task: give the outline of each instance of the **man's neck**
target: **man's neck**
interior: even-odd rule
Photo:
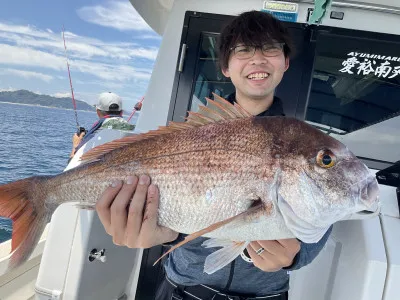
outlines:
[[[262,99],[254,99],[250,98],[240,95],[236,94],[236,102],[251,114],[255,116],[265,111],[272,105],[274,97],[273,93],[271,93],[271,94]]]

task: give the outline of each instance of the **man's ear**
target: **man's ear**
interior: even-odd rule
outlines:
[[[225,77],[229,78],[230,77],[230,73],[228,68],[226,69],[221,69],[222,72]]]
[[[287,71],[287,68],[288,70],[290,64],[289,61],[290,61],[288,56],[287,58],[286,56],[285,61],[285,71]]]

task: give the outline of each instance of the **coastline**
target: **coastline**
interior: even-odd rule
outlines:
[[[36,105],[32,104],[18,103],[10,102],[0,101],[0,105],[2,103],[16,105],[26,106],[37,107],[48,108],[55,109],[72,110],[74,110],[71,108],[66,108],[60,107],[48,106]],[[77,111],[84,112],[90,112],[94,113],[97,111],[93,110],[94,111],[88,110],[81,110],[77,109]]]

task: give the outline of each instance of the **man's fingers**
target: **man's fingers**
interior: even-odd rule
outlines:
[[[99,218],[108,234],[111,234],[111,213],[110,209],[111,205],[122,186],[122,181],[114,181],[111,186],[108,187],[102,194],[99,198],[96,204],[96,210],[98,214]]]
[[[256,242],[267,251],[272,254],[274,255],[278,255],[283,252],[285,251],[285,249],[281,244],[274,240],[262,240]],[[254,249],[257,250],[259,249]]]
[[[260,266],[263,261],[263,258],[255,252],[261,247],[258,247],[258,249],[257,246],[253,244],[256,242],[252,242],[247,248],[247,250],[255,266]]]
[[[155,185],[151,184],[148,189],[146,202],[145,206],[145,210],[143,215],[143,219],[141,231],[141,236],[143,237],[154,236],[155,240],[157,240],[162,237],[159,237],[160,233],[157,222],[158,216],[159,197],[159,193],[158,189]],[[144,247],[149,247],[153,245],[144,245]]]
[[[147,195],[148,187],[150,183],[150,178],[146,175],[142,175],[140,178],[131,202],[129,207],[128,216],[125,235],[126,245],[129,247],[133,247],[137,244],[137,240],[141,231],[142,224],[143,220],[143,212],[146,200]]]
[[[256,242],[252,242],[247,249],[250,256],[252,260],[254,265],[264,271],[270,272],[279,270],[281,268],[276,260],[276,256],[272,254],[265,250],[265,251],[260,254],[260,255],[255,252],[260,249],[261,245]]]
[[[156,241],[155,241],[154,245],[156,245],[164,243],[171,242],[177,239],[179,235],[179,233],[174,231],[169,228],[161,226],[159,226],[158,225],[157,230],[159,233],[156,235],[159,236],[160,239]]]
[[[159,191],[156,185],[151,184],[149,187],[145,209],[143,220],[141,235],[148,236],[153,235],[154,237],[150,244],[144,245],[147,247],[151,247],[162,243],[174,241],[178,238],[179,233],[174,231],[169,228],[161,226],[158,223],[159,194]]]
[[[121,245],[125,244],[125,233],[127,222],[127,208],[132,197],[132,195],[136,188],[138,180],[136,176],[128,176],[126,183],[122,187],[116,197],[111,206],[111,221],[113,241],[116,245]]]
[[[296,238],[292,238],[290,239],[285,239],[277,240],[277,242],[281,244],[284,248],[293,249],[298,249],[297,253],[300,249],[300,245],[301,246],[300,242]]]
[[[146,205],[145,213],[144,214],[143,222],[146,227],[148,223],[156,225],[157,223],[158,212],[159,200],[159,193],[158,188],[154,185],[150,185],[148,191]]]

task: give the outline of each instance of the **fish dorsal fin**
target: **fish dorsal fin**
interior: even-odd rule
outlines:
[[[239,103],[234,102],[234,105],[233,105],[228,101],[225,99],[214,93],[213,94],[214,98],[214,102],[218,103],[223,106],[226,110],[228,110],[232,111],[234,115],[238,116],[239,118],[241,117],[244,118],[253,116],[238,104]]]
[[[133,143],[161,135],[168,134],[217,122],[233,119],[251,117],[252,115],[246,111],[236,103],[232,104],[223,98],[213,93],[215,101],[207,98],[207,106],[200,106],[198,112],[189,111],[185,122],[171,122],[166,126],[160,126],[157,130],[152,130],[146,133],[135,135],[133,135],[119,139],[103,144],[92,149],[83,154],[80,160],[85,162],[97,160],[102,156],[116,149],[118,149]]]

